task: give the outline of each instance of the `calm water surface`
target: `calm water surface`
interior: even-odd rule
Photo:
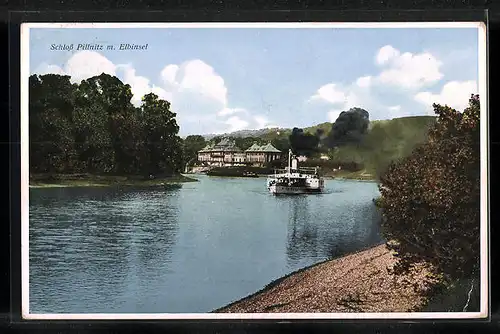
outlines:
[[[30,284],[30,313],[185,313],[208,312],[257,291],[273,280],[303,267],[380,242],[378,226],[379,216],[372,202],[378,195],[376,183],[327,180],[325,194],[296,196],[273,196],[267,192],[264,178],[247,179],[197,176],[200,181],[166,188],[64,188],[30,189]]]

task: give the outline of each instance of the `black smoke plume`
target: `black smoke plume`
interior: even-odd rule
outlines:
[[[367,132],[369,124],[369,112],[360,108],[352,108],[347,111],[343,111],[332,125],[331,131],[325,140],[325,145],[331,148],[353,143],[359,143]]]

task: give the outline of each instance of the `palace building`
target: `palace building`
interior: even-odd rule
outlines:
[[[235,145],[235,141],[224,137],[221,141],[214,145],[208,145],[198,152],[198,161],[213,166],[240,166],[244,165],[263,166],[264,164],[281,158],[281,151],[277,149],[270,143],[260,146],[254,143],[251,147],[244,151]]]
[[[268,144],[261,146],[254,144],[249,148],[245,151],[246,157],[246,163],[254,165],[264,165],[265,163],[280,159],[281,155],[281,151],[275,148],[272,144],[268,143]]]

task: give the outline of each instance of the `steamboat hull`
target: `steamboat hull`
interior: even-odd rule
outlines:
[[[310,188],[298,187],[279,185],[273,185],[268,188],[271,194],[276,195],[291,195],[308,194],[321,193],[323,189],[319,188]]]

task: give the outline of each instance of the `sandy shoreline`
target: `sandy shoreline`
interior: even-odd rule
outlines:
[[[305,268],[276,281],[270,284],[258,292],[214,311],[218,313],[264,313],[268,312],[285,313],[307,313],[324,312],[328,313],[347,312],[416,312],[423,308],[427,301],[425,294],[427,288],[422,283],[427,280],[429,271],[423,266],[416,268],[413,273],[405,276],[395,276],[389,272],[397,260],[384,244]],[[413,283],[418,283],[416,289]]]

